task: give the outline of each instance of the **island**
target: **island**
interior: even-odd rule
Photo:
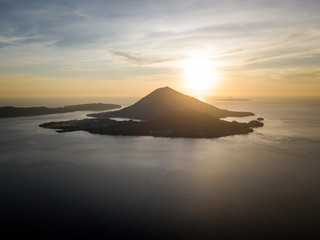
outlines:
[[[116,104],[91,103],[90,104],[86,104],[72,105],[63,107],[53,108],[43,107],[45,106],[37,107],[16,107],[10,106],[0,107],[0,118],[18,117],[25,116],[30,116],[43,115],[52,114],[63,113],[79,111],[103,111],[121,108],[121,106]]]
[[[97,134],[109,135],[138,136],[171,137],[172,138],[178,137],[191,138],[213,138],[241,134],[247,134],[253,132],[253,128],[260,127],[264,125],[261,121],[254,120],[247,123],[242,123],[235,121],[231,122],[219,119],[224,117],[235,116],[241,117],[254,115],[253,113],[247,112],[236,112],[218,108],[186,95],[184,95],[170,88],[166,87],[154,91],[134,104],[130,106],[117,111],[89,114],[96,118],[43,123],[39,127],[55,129],[59,132],[65,132],[81,130]],[[119,121],[112,119],[121,117],[133,119],[123,121]]]

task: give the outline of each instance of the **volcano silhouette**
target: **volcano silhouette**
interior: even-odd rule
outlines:
[[[230,111],[223,109],[218,108],[207,103],[201,101],[193,97],[183,94],[168,87],[163,87],[155,90],[132,105],[124,108],[120,110],[112,112],[91,114],[89,116],[101,118],[112,118],[116,117],[137,119],[144,120],[148,120],[155,119],[168,113],[173,112],[180,111],[184,109],[193,109],[197,111],[206,113],[216,118],[233,117],[241,117],[255,115],[250,112],[240,112]]]

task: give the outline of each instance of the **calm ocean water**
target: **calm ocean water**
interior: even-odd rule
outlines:
[[[102,236],[108,239],[289,239],[320,239],[320,99],[261,99],[249,101],[216,101],[213,105],[231,110],[250,111],[256,113],[255,117],[264,117],[265,127],[256,129],[252,134],[225,137],[216,139],[179,139],[144,137],[103,136],[83,132],[57,133],[53,130],[39,128],[38,125],[43,122],[83,118],[89,112],[79,112],[41,116],[0,119],[0,230],[15,235],[67,236],[72,237],[87,236],[91,237]],[[240,121],[250,121],[251,117],[236,119]]]

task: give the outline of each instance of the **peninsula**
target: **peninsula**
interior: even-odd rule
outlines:
[[[113,104],[93,103],[89,103],[91,104],[86,104],[74,105],[62,107],[55,108],[39,107],[14,107],[10,106],[0,107],[0,118],[18,117],[23,116],[27,116],[44,115],[51,114],[64,113],[78,111],[103,111],[121,108],[121,106],[119,105]]]
[[[231,116],[250,116],[255,114],[248,112],[237,112],[220,109],[191,97],[182,94],[170,88],[166,87],[154,91],[136,103],[130,106],[118,111],[91,114],[89,115],[97,118],[92,119],[74,120],[58,122],[50,122],[41,124],[40,127],[55,129],[59,132],[64,132],[81,130],[99,134],[113,135],[134,136],[174,137],[197,138],[212,138],[240,134],[246,134],[253,132],[253,128],[263,126],[262,122],[254,120],[247,123],[241,123],[234,121],[230,122],[222,120],[219,118]],[[118,117],[140,119],[141,121],[128,120],[124,121],[116,121],[111,118]]]

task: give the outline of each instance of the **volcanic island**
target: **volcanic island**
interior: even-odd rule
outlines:
[[[187,95],[183,94],[168,87],[163,87],[155,90],[132,105],[115,111],[89,114],[87,119],[43,123],[39,127],[55,129],[59,132],[68,132],[81,130],[96,134],[111,135],[169,137],[174,138],[178,137],[191,138],[214,138],[233,135],[253,133],[253,128],[260,127],[264,125],[261,121],[253,120],[247,123],[234,121],[225,121],[220,118],[233,117],[240,117],[253,116],[255,113],[230,111],[218,108],[209,104]]]

